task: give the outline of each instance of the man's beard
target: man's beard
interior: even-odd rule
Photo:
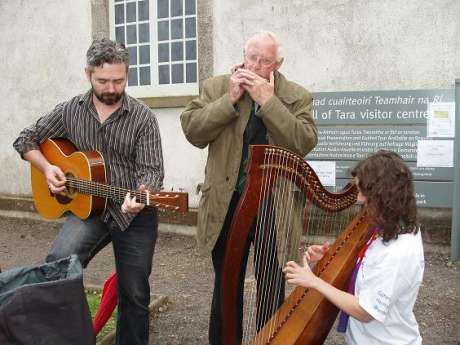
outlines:
[[[107,105],[112,105],[118,102],[123,96],[123,92],[121,93],[109,93],[107,92],[99,93],[92,87],[93,94],[95,95],[98,100]]]

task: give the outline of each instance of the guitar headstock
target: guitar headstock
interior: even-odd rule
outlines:
[[[188,211],[188,193],[182,192],[150,192],[149,195],[150,202],[150,206],[154,206],[159,208],[160,210],[169,211],[179,212],[184,213]]]

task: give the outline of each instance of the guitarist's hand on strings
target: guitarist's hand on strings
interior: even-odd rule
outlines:
[[[66,182],[66,178],[64,174],[60,168],[54,165],[50,164],[45,170],[44,172],[49,189],[51,193],[55,194],[66,195],[67,191],[65,184]]]
[[[136,202],[136,196],[131,197],[131,193],[127,193],[125,197],[124,201],[121,207],[122,214],[123,213],[137,213],[141,211],[145,206],[145,204]],[[146,189],[144,185],[140,185],[139,191],[143,191]]]

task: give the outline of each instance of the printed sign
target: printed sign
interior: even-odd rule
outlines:
[[[429,138],[453,138],[455,126],[455,115],[454,90],[404,90],[348,92],[321,92],[313,94],[313,116],[318,127],[319,135],[318,145],[305,157],[309,162],[320,161],[324,168],[324,162],[328,161],[335,164],[335,186],[331,183],[332,171],[325,169],[322,173],[331,189],[339,189],[348,182],[350,169],[360,160],[381,149],[395,151],[407,162],[413,173],[417,195],[417,204],[422,207],[452,207],[453,155],[449,141],[453,144],[453,140],[438,139],[435,143],[425,143]]]

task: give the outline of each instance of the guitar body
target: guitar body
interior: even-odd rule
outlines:
[[[68,188],[69,192],[67,196],[56,195],[51,193],[48,187],[45,176],[36,168],[32,166],[31,171],[32,193],[36,209],[44,218],[51,219],[58,218],[68,211],[82,219],[102,213],[106,206],[106,199],[99,197],[80,193]],[[48,139],[39,146],[43,154],[51,164],[58,166],[67,177],[73,177],[96,182],[105,183],[106,179],[104,161],[100,153],[96,151],[84,152],[78,151],[73,144],[66,140],[62,139]]]

